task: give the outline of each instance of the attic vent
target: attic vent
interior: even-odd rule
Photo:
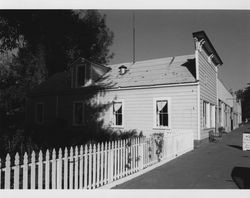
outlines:
[[[124,75],[126,73],[127,69],[127,67],[123,65],[119,67],[119,73],[120,75]]]

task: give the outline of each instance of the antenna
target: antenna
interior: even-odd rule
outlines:
[[[133,21],[133,65],[135,62],[135,12],[133,11],[132,19]]]

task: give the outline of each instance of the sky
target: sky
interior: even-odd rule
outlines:
[[[234,91],[246,87],[250,80],[250,10],[161,10],[134,10],[135,14],[135,29],[136,33],[135,39],[136,48],[135,52],[136,56],[136,61],[159,58],[183,55],[194,54],[195,51],[192,33],[201,30],[205,31],[224,64],[219,67],[219,77],[228,89],[232,88]],[[108,27],[113,31],[114,35],[113,45],[109,48],[115,55],[109,64],[128,62],[132,61],[133,48],[132,19],[132,10],[100,10],[101,14],[106,14],[106,22]]]

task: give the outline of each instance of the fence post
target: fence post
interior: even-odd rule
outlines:
[[[32,151],[31,158],[31,189],[35,189],[35,176],[36,170],[35,157],[35,153],[36,152]]]
[[[19,155],[17,152],[15,156],[15,160],[14,175],[14,189],[19,189]]]
[[[48,149],[46,150],[46,154],[45,169],[45,188],[48,189],[50,188],[50,154]]]
[[[67,147],[65,147],[64,154],[64,189],[68,189],[68,152]]]
[[[74,168],[75,175],[74,177],[75,181],[74,179],[74,189],[78,189],[78,164],[79,160],[78,155],[78,148],[79,147],[75,146],[75,155],[74,159],[75,157]]]
[[[57,177],[57,185],[56,183],[57,189],[62,189],[62,151],[60,147],[59,149],[58,158],[57,163],[58,161],[57,166],[57,175],[56,173]]]
[[[38,161],[39,159],[38,166],[38,189],[42,189],[43,187],[43,155],[41,149],[39,153],[39,157]]]
[[[83,187],[83,147],[81,144],[80,149],[80,156],[79,157],[80,163],[79,167],[80,165],[79,170],[79,181],[80,179],[79,184],[79,188],[82,189]]]

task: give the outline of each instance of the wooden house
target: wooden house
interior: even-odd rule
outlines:
[[[184,129],[189,129],[193,134],[194,141],[199,141],[208,138],[209,131],[214,130],[225,123],[230,122],[230,116],[220,113],[226,110],[230,111],[234,110],[233,105],[233,100],[227,100],[231,95],[218,79],[218,66],[222,66],[222,61],[204,31],[193,33],[195,45],[194,53],[190,55],[172,57],[141,61],[133,63],[131,62],[105,66],[90,62],[84,58],[80,58],[73,63],[70,67],[70,72],[64,72],[56,74],[33,90],[29,95],[27,102],[27,120],[38,125],[45,125],[59,118],[64,120],[65,126],[73,130],[79,130],[83,133],[92,128],[88,128],[91,119],[97,121],[94,123],[104,128],[110,128],[121,131],[134,129],[138,131],[142,131],[144,135],[149,135],[155,133],[174,133]],[[231,125],[226,127],[229,132]]]

